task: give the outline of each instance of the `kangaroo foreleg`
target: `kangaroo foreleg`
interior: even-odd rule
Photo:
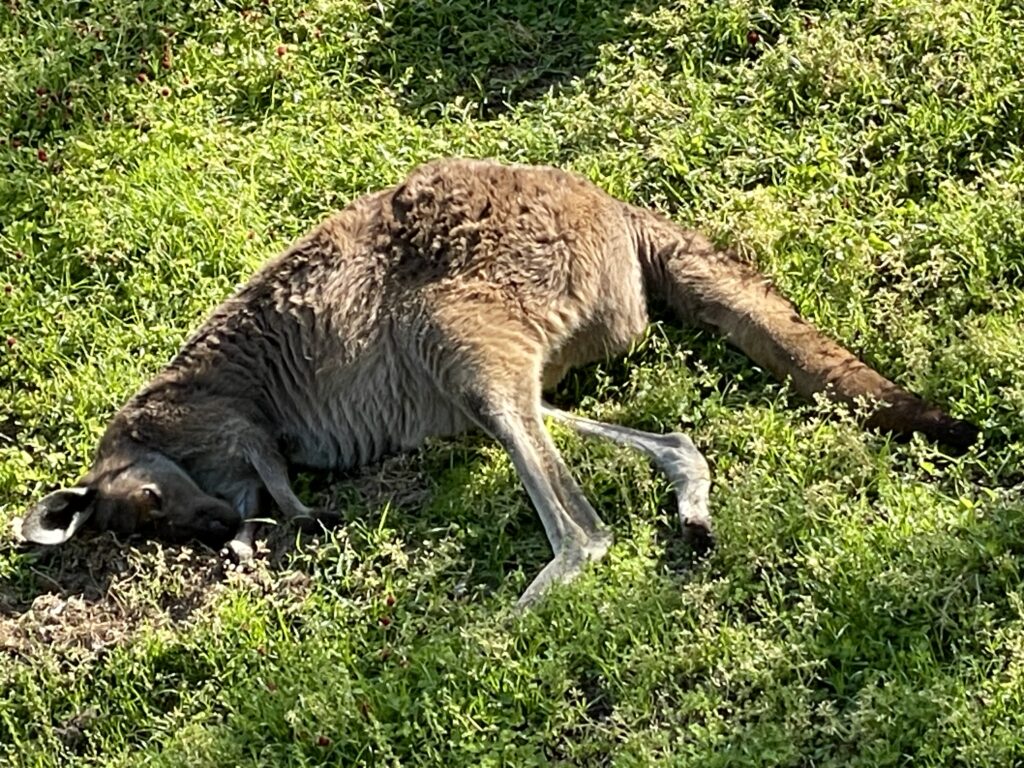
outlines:
[[[299,500],[292,489],[288,475],[288,468],[286,462],[276,451],[260,446],[251,450],[248,457],[251,464],[256,471],[268,492],[286,519],[306,518],[313,517],[313,511]]]
[[[542,409],[542,413],[566,424],[582,434],[608,439],[640,451],[649,457],[666,476],[677,498],[679,516],[685,532],[695,545],[706,546],[712,529],[708,501],[710,486],[710,471],[706,460],[689,437],[677,432],[661,435],[588,419],[545,405]]]
[[[268,493],[286,520],[292,520],[313,517],[314,512],[298,499],[291,487],[287,464],[276,450],[268,447],[261,441],[254,441],[248,451],[247,458]],[[243,521],[233,537],[221,550],[222,555],[240,564],[251,560],[255,552],[254,540],[258,522],[252,518],[260,517],[259,489],[254,486],[239,495],[234,505]]]
[[[253,518],[260,517],[260,493],[258,487],[252,486],[238,493],[232,504],[243,521],[232,538],[220,549],[220,556],[237,564],[242,564],[251,560],[255,553],[255,536],[257,523]]]

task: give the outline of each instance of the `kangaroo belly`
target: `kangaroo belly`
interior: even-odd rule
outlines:
[[[330,469],[347,469],[375,461],[389,454],[418,448],[429,436],[450,436],[466,431],[471,424],[461,411],[441,392],[423,369],[417,366],[404,364],[400,357],[378,348],[372,357],[339,370],[327,366],[318,374],[312,397],[293,409],[281,436],[283,450],[289,462],[313,468]]]

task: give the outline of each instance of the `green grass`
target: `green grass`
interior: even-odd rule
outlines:
[[[19,765],[581,765],[1004,766],[1024,761],[1024,428],[1024,11],[1017,2],[909,0],[839,3],[411,0],[225,3],[104,2],[11,2],[0,7],[0,638],[0,763]],[[557,397],[580,411],[658,431],[685,427],[713,462],[717,550],[695,565],[681,542],[664,480],[633,454],[555,430],[557,441],[618,540],[607,560],[521,617],[510,607],[549,555],[541,528],[503,452],[479,437],[440,443],[349,478],[303,477],[303,497],[339,508],[345,524],[316,538],[278,529],[255,569],[225,574],[212,552],[101,538],[47,551],[16,546],[8,523],[35,498],[80,474],[108,417],[152,374],[231,287],[329,211],[400,178],[417,162],[453,153],[575,168],[620,197],[660,209],[748,252],[809,317],[894,379],[983,427],[984,442],[956,461],[920,441],[896,445],[795,396],[718,340],[658,323],[628,357],[570,375]]]

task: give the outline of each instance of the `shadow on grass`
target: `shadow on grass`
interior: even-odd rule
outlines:
[[[357,560],[376,557],[384,527],[400,536],[405,551],[435,552],[457,527],[461,546],[454,551],[451,572],[462,577],[457,592],[488,592],[499,586],[507,571],[517,569],[519,561],[510,552],[509,535],[518,538],[518,521],[505,517],[499,522],[475,519],[466,514],[446,514],[446,509],[477,511],[464,497],[475,493],[458,485],[483,459],[473,448],[481,443],[470,436],[460,441],[445,442],[429,451],[401,454],[349,473],[301,474],[295,483],[303,498],[325,513],[325,524],[314,521],[262,526],[257,536],[260,553],[253,563],[238,567],[201,543],[167,544],[134,536],[122,541],[113,534],[86,532],[60,546],[15,545],[0,553],[7,575],[0,579],[0,653],[30,656],[39,642],[60,655],[98,651],[129,639],[141,624],[186,624],[196,611],[208,606],[230,583],[273,593],[277,588],[273,582],[306,582],[311,574],[337,568],[316,551],[321,546],[336,554],[342,545]],[[546,546],[541,527],[513,476],[487,485],[505,500],[523,501],[508,505],[532,530],[525,534],[527,553]],[[432,498],[436,487],[429,477],[446,473],[450,489],[439,504]],[[538,553],[538,571],[546,558]]]
[[[626,19],[636,0],[539,3],[523,0],[479,4],[466,0],[400,0],[377,17],[367,18],[367,35],[377,26],[378,39],[360,61],[366,72],[392,86],[407,109],[435,118],[452,102],[470,104],[478,117],[491,117],[558,84],[585,74],[596,62],[602,44],[623,38],[629,28]],[[13,37],[39,42],[19,64],[3,102],[7,131],[14,139],[34,145],[73,133],[76,124],[105,122],[118,117],[111,92],[126,85],[147,89],[154,84],[176,86],[183,75],[177,69],[176,52],[187,44],[209,45],[224,38],[224,31],[215,26],[219,10],[207,2],[191,10],[167,0],[108,0],[92,8],[51,2],[11,11],[6,25]],[[258,18],[286,39],[296,36],[295,15],[308,12],[298,4],[293,12],[264,3],[242,2],[235,9],[241,18]],[[267,69],[260,82],[248,83],[228,109],[235,117],[252,118],[269,110],[275,71]],[[343,71],[354,64],[354,53],[342,47],[338,61],[331,52],[321,66]],[[237,60],[235,78],[243,77],[244,62]]]
[[[602,45],[623,37],[629,27],[626,18],[637,3],[631,0],[538,3],[527,0],[479,3],[468,0],[401,0],[381,20],[380,43],[367,54],[367,68],[396,88],[405,107],[422,115],[439,117],[448,105],[458,102],[470,108],[477,117],[491,118],[556,86],[582,76],[596,63]]]

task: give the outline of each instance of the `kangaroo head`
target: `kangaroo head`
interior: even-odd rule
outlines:
[[[228,503],[204,492],[180,466],[156,451],[141,451],[128,456],[109,456],[100,458],[77,485],[49,493],[28,511],[22,525],[22,536],[29,541],[42,544],[60,544],[84,527],[128,535],[137,533],[171,541],[198,539],[212,543],[220,543],[231,536],[241,522],[240,514]]]

